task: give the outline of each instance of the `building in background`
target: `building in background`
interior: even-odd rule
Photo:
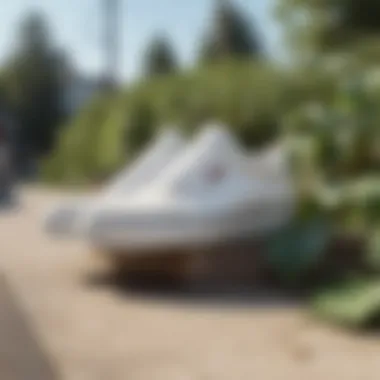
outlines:
[[[79,111],[89,103],[101,90],[101,84],[98,78],[83,75],[78,73],[74,73],[66,78],[64,86],[65,90],[64,95],[64,107],[65,111],[68,116],[73,115]]]

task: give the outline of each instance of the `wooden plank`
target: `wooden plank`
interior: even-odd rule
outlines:
[[[16,302],[9,285],[4,276],[0,276],[0,380],[54,380],[58,379],[52,366],[47,357],[41,348],[26,319]]]

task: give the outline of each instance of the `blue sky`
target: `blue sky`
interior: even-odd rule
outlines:
[[[172,39],[182,64],[190,64],[194,58],[198,48],[197,43],[203,36],[210,16],[213,0],[121,0],[123,4],[123,10],[120,15],[123,27],[122,47],[123,52],[121,68],[123,79],[132,79],[138,74],[141,56],[148,42],[155,33],[163,33]],[[1,9],[0,38],[0,64],[11,50],[16,38],[16,27],[21,18],[30,10],[42,10],[48,17],[57,42],[71,55],[76,65],[85,72],[95,74],[102,69],[102,60],[100,40],[101,34],[101,0],[2,0]],[[262,35],[270,54],[274,56],[281,54],[281,29],[273,19],[272,12],[275,0],[233,0],[257,26],[258,30]]]

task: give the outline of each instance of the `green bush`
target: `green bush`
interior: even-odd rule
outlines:
[[[312,302],[312,309],[319,317],[347,327],[352,327],[359,328],[368,326],[379,321],[380,313],[380,279],[371,279],[359,278],[357,279],[351,279],[339,284],[320,291],[314,298]]]
[[[102,168],[102,159],[106,153],[109,147],[105,143],[108,139],[108,131],[106,141],[104,138],[105,134],[103,129],[112,114],[113,116],[115,99],[108,97],[99,97],[88,107],[82,111],[70,126],[66,126],[62,131],[59,137],[57,146],[52,155],[45,160],[42,165],[42,174],[45,179],[50,182],[81,183],[96,179],[101,174]]]
[[[201,123],[211,120],[218,120],[229,125],[246,146],[260,145],[278,136],[282,91],[282,73],[271,68],[250,63],[228,62],[185,73],[144,81],[113,97],[99,97],[69,124],[64,128],[56,149],[52,156],[45,161],[43,173],[45,179],[53,181],[95,180],[102,175],[116,170],[139,151],[157,130],[166,124],[177,124],[185,131],[191,135]]]
[[[49,181],[73,182],[91,182],[117,171],[138,153],[157,131],[166,124],[176,124],[190,135],[194,133],[201,123],[210,120],[218,120],[228,125],[246,147],[255,147],[284,136],[292,143],[294,172],[303,197],[315,197],[317,189],[353,180],[365,175],[376,176],[376,171],[380,166],[379,142],[380,136],[380,113],[379,109],[380,91],[366,85],[346,86],[347,78],[332,75],[322,70],[292,72],[281,71],[268,65],[231,61],[204,67],[183,73],[146,80],[129,87],[126,91],[112,96],[102,96],[96,99],[68,125],[64,128],[54,154],[43,163],[43,177]],[[344,207],[351,216],[357,213],[359,206],[348,201]]]

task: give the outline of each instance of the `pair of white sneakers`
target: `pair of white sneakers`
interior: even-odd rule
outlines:
[[[277,147],[252,156],[245,154],[223,125],[206,125],[192,142],[188,143],[178,132],[171,130],[164,132],[133,165],[124,171],[98,196],[65,205],[54,211],[48,218],[47,227],[50,232],[67,236],[80,236],[88,239],[91,243],[108,250],[155,250],[220,242],[227,240],[254,237],[280,227],[289,221],[294,211],[294,191],[286,160],[286,150]]]

